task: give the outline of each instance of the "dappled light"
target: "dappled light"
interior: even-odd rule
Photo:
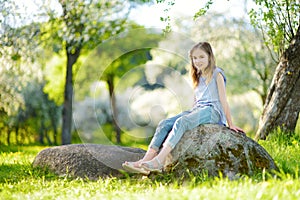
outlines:
[[[296,0],[135,0],[0,0],[0,199],[300,199],[299,171],[300,163],[300,75],[300,2]],[[265,163],[266,156],[271,164]]]

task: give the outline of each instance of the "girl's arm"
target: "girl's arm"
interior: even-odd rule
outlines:
[[[226,96],[226,92],[224,79],[221,73],[218,73],[217,78],[217,84],[220,101],[224,111],[229,128],[237,132],[244,132],[241,128],[234,126],[232,120],[230,111]]]

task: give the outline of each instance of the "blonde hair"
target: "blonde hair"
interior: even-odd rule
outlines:
[[[199,42],[198,44],[194,45],[190,51],[189,52],[189,56],[191,60],[191,68],[190,73],[192,80],[194,88],[199,84],[199,80],[202,74],[204,73],[208,75],[207,79],[207,83],[209,83],[211,81],[213,72],[216,67],[215,57],[212,50],[211,45],[207,42]],[[209,62],[207,68],[205,68],[204,72],[200,71],[200,73],[197,73],[197,69],[194,64],[193,62],[192,55],[195,49],[197,49],[197,48],[202,50],[206,52],[208,54],[208,58]]]

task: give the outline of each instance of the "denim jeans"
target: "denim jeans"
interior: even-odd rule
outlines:
[[[161,148],[162,144],[167,145],[173,149],[182,137],[183,133],[196,127],[201,124],[218,124],[220,117],[217,111],[214,110],[212,106],[205,106],[203,107],[196,107],[189,111],[185,111],[173,117],[162,120],[157,127],[154,135],[149,146],[149,147],[154,149],[158,151]]]

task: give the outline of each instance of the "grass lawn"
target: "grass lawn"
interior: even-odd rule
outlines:
[[[286,200],[293,199],[300,199],[300,183],[298,174],[300,165],[300,142],[297,138],[287,139],[280,135],[268,141],[261,141],[260,144],[269,152],[276,162],[281,171],[277,173],[275,177],[271,177],[263,172],[252,177],[244,177],[238,180],[232,181],[222,178],[210,178],[204,175],[197,177],[192,177],[182,180],[169,176],[158,175],[154,177],[148,178],[140,176],[129,176],[123,179],[112,178],[95,181],[90,181],[82,179],[72,179],[65,177],[58,177],[51,173],[32,168],[31,164],[37,153],[45,147],[33,146],[18,146],[14,147],[0,146],[0,199],[77,199],[172,199],[176,199],[180,200],[185,199],[252,199],[282,199]]]

